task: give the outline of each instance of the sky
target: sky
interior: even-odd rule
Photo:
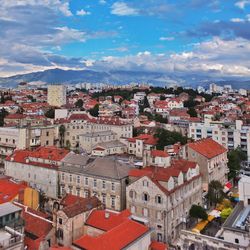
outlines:
[[[126,0],[0,0],[0,77],[56,68],[69,69],[90,69],[104,71],[115,70],[126,70],[160,72],[179,75],[192,74],[206,75],[220,77],[250,78],[250,0]]]

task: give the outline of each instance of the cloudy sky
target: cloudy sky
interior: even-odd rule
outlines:
[[[0,0],[0,76],[8,76],[53,68],[109,70],[113,69],[154,71],[175,74],[188,74],[192,73],[220,77],[229,76],[241,78],[250,78],[250,0],[132,0],[4,0]]]

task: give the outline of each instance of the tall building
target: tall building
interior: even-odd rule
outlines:
[[[63,85],[49,85],[48,88],[47,101],[49,105],[53,106],[60,107],[66,104],[66,87]]]

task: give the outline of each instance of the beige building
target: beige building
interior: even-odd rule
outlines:
[[[117,249],[130,250],[149,250],[151,241],[150,237],[151,231],[149,227],[135,221],[131,219],[129,211],[125,210],[119,213],[115,213],[107,210],[94,210],[89,216],[85,224],[85,230],[86,234],[74,242],[72,246],[74,250],[79,250],[86,249],[84,250],[102,249],[113,250]]]
[[[116,139],[125,138],[129,138],[133,136],[133,126],[131,122],[127,120],[119,118],[97,118],[91,117],[85,113],[74,113],[69,117],[68,122],[64,124],[66,129],[65,134],[65,142],[69,142],[72,148],[77,148],[80,143],[80,135],[88,133],[91,133],[107,131],[111,131],[117,135]]]
[[[119,211],[123,210],[126,206],[126,185],[128,177],[129,166],[121,163],[113,157],[107,157],[92,159],[87,156],[82,156],[78,155],[77,158],[74,155],[70,154],[62,160],[63,163],[59,170],[59,178],[60,188],[61,194],[68,193],[82,197],[86,197],[95,196],[99,198],[102,202],[106,208],[114,210]]]
[[[188,159],[188,160],[197,162],[200,167],[200,171],[202,175],[203,190],[207,192],[209,183],[213,180],[219,181],[223,185],[226,183],[228,170],[227,163],[228,162],[227,155],[227,149],[212,139],[211,138],[207,138],[187,144],[184,149],[184,154],[182,155]]]
[[[0,150],[1,158],[3,159],[7,156],[11,155],[15,149],[32,149],[36,148],[40,146],[53,146],[56,138],[56,131],[55,126],[36,126],[32,127],[28,126],[22,127],[0,127]]]
[[[70,195],[66,195],[62,200],[60,204],[60,208],[54,211],[53,218],[54,216],[54,223],[56,230],[56,234],[57,244],[64,246],[71,246],[73,241],[74,241],[80,237],[84,234],[84,225],[88,217],[92,210],[97,208],[101,208],[101,203],[96,197],[86,198],[82,198]]]
[[[27,182],[32,187],[40,191],[45,193],[49,197],[55,199],[58,197],[58,166],[60,165],[60,161],[70,152],[64,149],[60,149],[53,147],[41,147],[33,151],[23,150],[17,150],[11,155],[6,158],[4,168],[6,175]]]
[[[48,104],[52,106],[60,107],[66,104],[66,87],[63,85],[49,85],[48,87],[47,100]]]
[[[130,183],[127,187],[126,195],[127,199],[127,207],[133,215],[133,218],[150,226],[154,231],[152,234],[152,239],[163,242],[172,242],[179,236],[180,230],[184,228],[188,218],[190,209],[193,204],[201,204],[202,200],[201,177],[198,164],[184,160],[177,160],[172,163],[170,167],[165,168],[159,167],[147,167],[140,170],[131,170],[129,174]]]
[[[108,131],[103,131],[97,132],[87,133],[80,135],[79,136],[79,145],[81,149],[90,154],[95,146],[99,143],[113,141],[117,139],[117,137],[116,133],[115,133],[110,130],[106,130]]]

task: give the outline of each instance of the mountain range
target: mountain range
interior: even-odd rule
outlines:
[[[55,83],[66,84],[74,84],[86,82],[93,83],[97,83],[114,84],[118,85],[132,83],[130,82],[142,83],[146,83],[157,86],[170,86],[175,85],[188,86],[195,87],[199,85],[206,87],[212,82],[214,82],[220,85],[231,84],[235,88],[250,88],[250,80],[218,79],[192,74],[187,76],[175,75],[171,75],[159,72],[137,71],[130,71],[116,70],[110,71],[78,70],[71,70],[53,69],[48,70],[36,72],[25,74],[21,74],[9,77],[0,77],[0,85],[3,87],[13,87],[17,86],[21,82],[26,82],[32,84],[51,84]]]

